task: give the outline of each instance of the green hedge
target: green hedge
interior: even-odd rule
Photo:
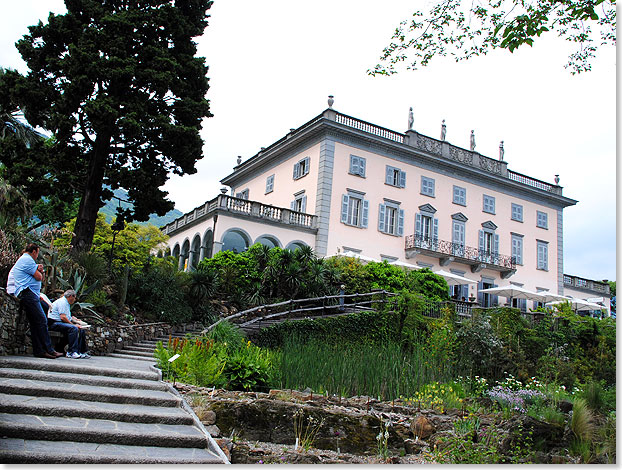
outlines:
[[[316,339],[346,341],[357,341],[361,340],[372,341],[384,341],[397,338],[398,332],[398,316],[392,312],[361,312],[345,315],[312,320],[308,319],[293,321],[289,320],[261,330],[253,335],[253,342],[259,346],[271,348],[280,347],[286,338],[293,336],[306,340]]]

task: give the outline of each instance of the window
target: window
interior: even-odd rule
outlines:
[[[548,242],[537,240],[537,269],[542,270],[548,271]]]
[[[416,214],[416,224],[415,231],[417,236],[421,239],[426,240],[431,239],[438,240],[438,219],[434,218],[432,214],[424,213]]]
[[[483,211],[488,213],[495,214],[495,198],[491,196],[485,195],[483,195]]]
[[[237,198],[249,200],[249,189],[247,188],[240,192],[236,193],[235,197]]]
[[[396,236],[403,236],[404,222],[404,210],[400,209],[398,204],[389,202],[379,205],[379,217],[378,230],[384,233]]]
[[[452,254],[456,256],[465,257],[465,222],[458,220],[453,220],[452,241]]]
[[[548,229],[548,214],[544,212],[538,211],[537,212],[537,227]]]
[[[485,228],[479,231],[479,253],[478,260],[484,263],[498,264],[499,260],[499,235],[490,229]]]
[[[421,194],[426,195],[431,197],[435,197],[435,181],[434,179],[423,176],[421,178]]]
[[[385,178],[385,183],[392,186],[403,188],[405,187],[406,173],[398,168],[386,165],[386,169]]]
[[[306,157],[297,163],[294,166],[293,172],[293,176],[294,180],[301,178],[308,174],[309,172],[310,157]]]
[[[350,155],[350,160],[349,173],[355,175],[362,176],[360,177],[365,177],[366,162],[365,158],[356,156],[354,155]]]
[[[512,258],[514,258],[516,264],[521,265],[523,264],[523,235],[516,234],[512,233],[511,236]]]
[[[362,228],[367,228],[368,224],[369,205],[369,201],[364,199],[364,194],[360,193],[349,192],[346,194],[342,195],[342,201],[341,222],[345,224]]]
[[[466,189],[462,187],[457,186],[453,186],[453,203],[458,204],[464,206],[466,206]]]
[[[512,203],[511,206],[511,219],[516,221],[523,222],[523,206],[518,204]]]
[[[266,182],[266,189],[265,193],[267,194],[273,192],[274,186],[274,178],[275,174],[268,176]]]
[[[303,193],[302,193],[294,195],[295,199],[291,202],[290,206],[291,210],[298,212],[306,212],[306,208],[307,196]]]

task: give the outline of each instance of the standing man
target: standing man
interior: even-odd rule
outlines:
[[[48,329],[54,331],[58,331],[67,335],[68,344],[67,357],[74,359],[92,357],[87,353],[86,336],[85,331],[79,323],[79,319],[72,317],[71,310],[71,306],[76,300],[76,292],[73,290],[67,290],[61,298],[52,303],[52,307],[48,315]]]
[[[40,303],[40,290],[44,270],[42,264],[35,264],[39,254],[39,246],[33,243],[27,245],[22,255],[12,268],[15,285],[15,295],[20,299],[21,305],[26,314],[30,326],[32,345],[34,356],[55,359],[63,355],[55,351],[51,343],[47,325],[47,319]]]

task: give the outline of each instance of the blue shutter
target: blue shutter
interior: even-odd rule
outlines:
[[[359,172],[360,176],[364,177],[365,176],[366,164],[366,160],[363,158],[359,158]]]
[[[349,196],[347,195],[342,195],[342,203],[341,218],[341,222],[346,223],[347,223],[348,212]]]
[[[386,166],[385,183],[391,185],[392,185],[393,181],[393,172],[392,167],[388,166]]]
[[[386,232],[385,223],[385,218],[386,206],[383,204],[379,204],[379,211],[378,226],[378,230],[382,232]]]
[[[484,251],[484,232],[483,230],[479,230],[479,251],[483,253]],[[480,254],[481,256],[481,253]]]
[[[494,254],[497,255],[498,255],[499,251],[499,236],[498,234],[494,234],[493,249]]]
[[[369,209],[369,201],[367,200],[363,200],[363,211],[362,218],[361,227],[366,228],[368,227]]]
[[[418,213],[419,214],[416,214],[415,232],[420,238],[422,235],[422,215]]]
[[[293,171],[293,178],[296,179],[298,178],[299,170],[300,167],[298,163],[297,162],[294,166]]]
[[[400,183],[399,183],[401,188],[405,188],[406,182],[406,174],[405,172],[400,170],[399,175],[399,179]]]
[[[467,284],[461,286],[461,295],[460,293],[461,299],[463,296],[465,300],[468,300],[469,296],[468,289],[469,291],[469,285]]]
[[[310,157],[307,157],[303,160],[305,160],[305,171],[304,175],[300,175],[303,176],[309,173],[310,165]]]
[[[352,155],[350,157],[350,165],[349,172],[352,174],[358,174],[358,168],[357,161],[357,157],[356,157]]]
[[[301,208],[301,212],[306,212],[306,209],[307,197],[305,194],[302,198]]]
[[[404,230],[404,211],[403,209],[399,209],[398,227],[398,231],[397,235],[399,236],[403,236]]]
[[[290,208],[293,212],[295,209],[295,200],[291,202],[290,204]]]
[[[439,219],[435,218],[433,220],[433,238],[436,242],[438,239],[438,220]]]

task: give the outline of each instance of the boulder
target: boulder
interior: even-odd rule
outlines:
[[[411,431],[415,437],[417,437],[420,439],[426,439],[436,432],[436,428],[428,418],[422,415],[418,415],[411,424]]]

